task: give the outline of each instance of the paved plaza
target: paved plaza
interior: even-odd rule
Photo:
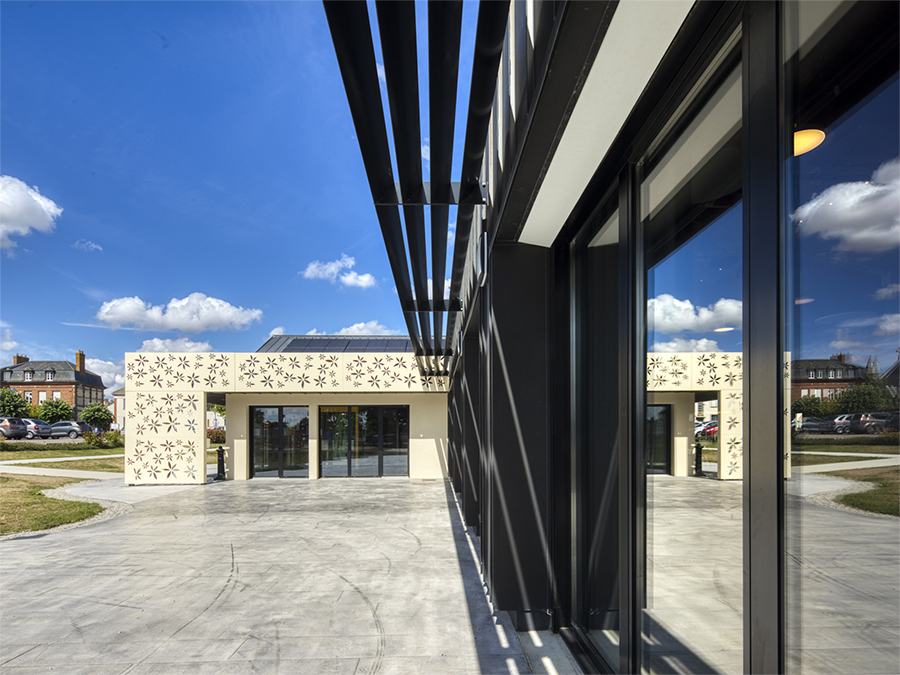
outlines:
[[[134,507],[123,516],[95,524],[0,542],[2,637],[0,644],[0,674],[61,672],[67,675],[221,674],[268,673],[313,674],[577,672],[556,637],[545,633],[516,635],[504,613],[492,612],[479,577],[476,550],[465,532],[445,482],[401,479],[363,479],[295,480],[259,479],[215,483],[130,499]],[[91,484],[97,496],[153,491],[155,486],[124,488],[117,480]]]

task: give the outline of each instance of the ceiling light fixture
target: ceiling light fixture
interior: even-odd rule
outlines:
[[[814,299],[812,298],[799,298],[801,299],[796,299],[794,302],[795,305],[801,305],[810,303],[814,301]]]
[[[735,329],[732,327],[722,327],[714,329],[714,332],[727,332],[732,331]]]
[[[794,133],[794,156],[800,156],[818,147],[824,140],[826,135],[823,131],[815,129],[799,130]]]

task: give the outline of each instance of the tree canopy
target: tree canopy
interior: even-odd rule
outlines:
[[[0,415],[11,417],[29,417],[30,406],[18,392],[9,388],[0,389]]]
[[[73,419],[73,407],[62,399],[48,399],[41,403],[38,409],[40,418],[50,424],[61,421]]]
[[[99,402],[90,405],[84,408],[81,413],[81,421],[105,431],[109,430],[110,425],[113,421],[113,415],[105,404]]]

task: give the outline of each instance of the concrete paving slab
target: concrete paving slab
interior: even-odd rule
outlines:
[[[45,458],[39,458],[15,460],[8,460],[0,461],[0,467],[12,465],[40,463],[53,462],[59,462],[74,461],[96,459],[104,459],[124,457],[124,454],[114,454],[112,455],[97,455],[89,456],[67,457]]]
[[[0,673],[44,673],[65,668],[66,673],[279,673],[531,673],[528,658],[507,616],[492,609],[484,593],[478,562],[445,484],[433,482],[331,479],[316,481],[233,481],[196,486],[112,487],[116,495],[135,505],[126,515],[94,525],[28,538],[0,541],[0,598],[4,606]],[[130,495],[144,493],[154,495],[138,500]]]

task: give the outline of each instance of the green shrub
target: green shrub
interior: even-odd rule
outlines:
[[[226,433],[225,429],[207,429],[207,437],[210,441],[211,445],[216,445],[225,444],[226,440]]]
[[[73,407],[61,399],[48,399],[41,403],[38,409],[39,414],[39,418],[51,425],[60,421],[73,420]]]
[[[98,402],[87,406],[81,411],[81,420],[93,427],[98,428],[104,431],[108,430],[110,425],[113,421],[113,415],[109,410],[106,404]]]
[[[114,431],[95,433],[91,430],[84,433],[84,443],[90,447],[101,448],[109,448],[124,447],[124,438],[119,431]]]
[[[30,406],[18,392],[9,388],[0,389],[0,416],[19,417],[27,417],[30,411]]]

